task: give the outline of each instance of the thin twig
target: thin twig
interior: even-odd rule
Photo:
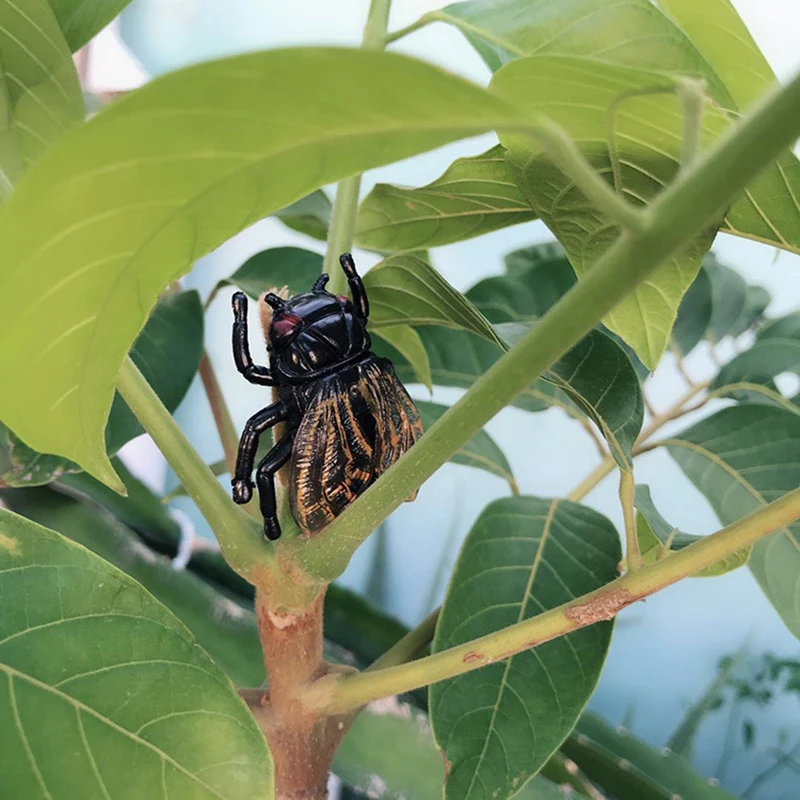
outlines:
[[[626,545],[625,561],[627,572],[631,573],[641,568],[643,563],[638,541],[635,511],[634,506],[634,496],[635,488],[633,470],[620,470],[619,495],[624,521]]]

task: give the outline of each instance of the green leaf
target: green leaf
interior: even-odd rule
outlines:
[[[563,751],[605,792],[620,800],[674,800],[679,797],[694,800],[736,800],[733,796],[697,773],[690,762],[666,748],[658,749],[633,736],[625,728],[613,728],[594,714],[588,713],[582,716],[573,735],[564,744]]]
[[[743,109],[749,106],[776,81],[774,74],[749,32],[729,0],[659,0],[659,6],[688,36],[720,78],[738,107]]]
[[[196,374],[203,347],[203,310],[197,293],[193,291],[167,295],[159,302],[131,351],[131,356],[170,412],[175,411],[183,399]],[[39,453],[27,446],[12,432],[0,424],[0,482],[10,486],[28,487],[50,483],[63,475],[78,471],[78,465],[61,457]],[[113,455],[126,443],[144,431],[120,396],[116,395],[114,401],[105,434],[107,451]]]
[[[451,766],[444,797],[465,800],[509,798],[539,770],[571,730],[596,685],[611,635],[612,623],[602,622],[480,669],[430,687],[430,708],[435,739]],[[578,597],[613,580],[621,556],[618,535],[610,521],[591,509],[561,500],[518,497],[495,501],[482,512],[464,543],[446,596],[433,645],[434,653],[480,637]]]
[[[249,258],[230,277],[220,280],[212,294],[216,295],[224,286],[235,286],[247,293],[250,297],[256,300],[265,292],[286,286],[292,295],[310,291],[311,287],[322,271],[323,257],[318,253],[291,246],[285,246],[260,251]]]
[[[651,497],[649,485],[640,484],[635,487],[635,505],[639,513],[637,520],[637,533],[641,554],[645,563],[652,563],[668,555],[668,552],[675,552],[705,538],[701,536],[686,533],[669,524],[656,508]],[[693,575],[693,577],[712,577],[725,574],[746,564],[750,554],[750,548],[726,557],[715,564]]]
[[[745,304],[742,312],[731,330],[731,335],[735,338],[752,328],[759,326],[764,319],[766,311],[772,299],[770,293],[763,287],[755,285],[748,285],[745,295]]]
[[[642,392],[634,367],[626,353],[608,336],[598,330],[594,330],[560,359],[543,375],[543,379],[559,389],[580,409],[595,422],[608,444],[611,454],[622,469],[632,469],[633,457],[632,450],[642,426],[644,410]]]
[[[413,327],[402,325],[398,325],[369,332],[374,333],[373,342],[373,350],[382,355],[380,342],[375,342],[375,337],[384,342],[392,349],[400,354],[413,371],[416,381],[422,384],[432,392],[432,379],[430,361],[419,333]]]
[[[632,448],[640,431],[643,419],[643,401],[640,384],[633,364],[620,345],[600,330],[595,330],[547,371],[542,379],[556,387],[597,424],[615,458],[623,469],[630,469],[632,464]],[[558,246],[541,245],[513,252],[506,257],[507,275],[484,279],[469,290],[466,295],[492,323],[529,322],[545,314],[575,283],[575,275],[562,249]],[[511,345],[525,329],[521,326],[501,326]]]
[[[484,470],[508,482],[513,494],[517,494],[519,490],[511,468],[504,453],[486,431],[482,430],[474,437],[457,451],[451,459],[451,462]],[[448,409],[448,406],[426,401],[415,400],[425,430],[429,429]]]
[[[761,327],[757,333],[757,341],[765,341],[772,338],[785,339],[800,339],[800,310],[768,321]]]
[[[24,173],[56,139],[60,138],[67,129],[84,118],[83,97],[72,58],[47,0],[28,0],[22,5],[11,0],[0,0],[0,119],[0,200],[7,198]]]
[[[747,285],[743,278],[734,270],[717,262],[711,253],[704,262],[704,268],[707,272],[711,281],[712,293],[712,314],[711,321],[706,334],[712,344],[716,344],[727,336],[731,335],[739,320],[745,312],[747,301]]]
[[[323,190],[317,190],[298,200],[275,214],[287,227],[316,239],[323,241],[327,239],[332,210],[332,205],[330,200]]]
[[[705,0],[696,4],[686,0],[669,0],[669,5],[692,29],[685,32],[650,0],[627,0],[612,4],[605,0],[563,0],[555,5],[549,0],[472,0],[426,14],[425,19],[446,21],[460,29],[493,71],[514,59],[525,56],[566,55],[590,59],[602,69],[604,63],[703,78],[707,91],[720,109],[736,117],[737,105],[744,107],[773,81],[772,72],[727,0]],[[800,161],[788,150],[758,178],[745,194],[727,213],[722,229],[737,236],[764,242],[796,253],[800,252]],[[596,132],[605,138],[605,129],[599,127]]]
[[[200,798],[273,798],[272,765],[264,738],[227,677],[213,664],[184,626],[136,582],[84,548],[9,511],[0,511],[0,592],[4,598],[0,618],[0,736],[4,757],[0,771],[0,783],[17,798],[46,796],[134,798],[170,795]]]
[[[538,56],[510,63],[493,77],[492,90],[557,123],[571,136],[592,166],[611,181],[616,180],[619,191],[633,203],[649,203],[678,173],[682,132],[680,108],[676,96],[651,93],[674,86],[674,79],[660,73],[638,70],[583,58]],[[508,148],[508,162],[513,176],[534,209],[563,244],[580,279],[616,239],[621,229],[581,193],[530,137],[501,134],[501,140]],[[660,267],[604,319],[605,324],[627,342],[647,366],[654,369],[667,343],[680,301],[697,274],[703,256],[712,243],[715,230],[710,230]],[[704,149],[725,130],[729,122],[721,112],[709,107],[702,118],[701,137]],[[614,119],[614,142],[608,142],[609,114]],[[612,178],[611,148],[618,166],[617,178]],[[636,97],[635,92],[650,93]]]
[[[161,291],[199,258],[248,225],[334,180],[497,127],[526,124],[526,117],[482,89],[434,67],[396,54],[342,49],[300,48],[248,54],[201,64],[159,78],[102,111],[42,158],[0,215],[4,267],[0,281],[0,371],[18,390],[0,396],[0,418],[31,447],[71,458],[98,478],[120,487],[105,452],[102,437],[120,364]]]
[[[794,489],[800,484],[800,416],[778,407],[762,405],[743,405],[724,409],[679,435],[664,441],[670,454],[689,478],[708,500],[723,525],[730,524]],[[800,639],[800,524],[793,524],[754,544],[749,566],[764,592],[791,632]]]
[[[202,303],[196,291],[165,295],[155,307],[150,318],[132,348],[130,356],[170,412],[174,412],[183,400],[197,372],[203,349],[204,320]],[[113,455],[127,442],[144,432],[143,428],[120,396],[116,394],[105,433],[108,452]]]
[[[428,16],[456,26],[478,51],[492,71],[517,58],[532,55],[573,55],[598,58],[608,63],[667,72],[700,75],[708,79],[712,94],[730,108],[728,92],[693,43],[649,0],[632,0],[611,4],[604,0],[561,0],[555,5],[548,0],[472,0],[450,5]]]
[[[794,339],[767,338],[756,342],[752,348],[740,354],[723,366],[709,387],[713,394],[731,396],[742,402],[760,403],[776,403],[800,414],[800,410],[782,396],[773,379],[783,373],[800,373],[800,340]]]
[[[78,50],[105,27],[109,23],[129,4],[131,0],[48,0],[58,20],[59,25],[73,52]]]
[[[381,251],[405,251],[445,245],[482,235],[489,232],[535,219],[535,214],[509,174],[505,162],[505,149],[498,145],[479,156],[457,159],[440,178],[422,187],[410,188],[378,183],[361,203],[357,218],[356,243],[363,247]]]
[[[424,261],[409,254],[389,257],[367,272],[363,280],[370,299],[370,325],[375,329],[400,325],[426,326],[430,325],[456,328],[471,332],[499,345],[504,346],[492,327],[465,297],[446,282],[433,267]]]
[[[681,301],[673,328],[671,342],[680,357],[684,357],[690,353],[705,336],[711,322],[713,310],[712,293],[712,282],[704,265],[700,270]]]
[[[435,748],[427,715],[394,697],[368,705],[356,718],[335,756],[333,770],[346,784],[372,797],[399,800],[440,800],[445,776],[444,762]],[[526,784],[515,797],[519,800],[570,800],[577,796],[565,792],[557,785],[537,776]]]
[[[83,546],[120,569],[143,586],[186,625],[203,648],[238,686],[257,686],[264,682],[263,659],[251,604],[245,600],[246,606],[223,595],[198,576],[186,570],[178,571],[172,568],[169,559],[150,550],[132,530],[107,514],[101,513],[85,504],[48,488],[4,492],[3,498],[12,510],[45,527],[51,528]]]

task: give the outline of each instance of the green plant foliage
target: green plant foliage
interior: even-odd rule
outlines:
[[[589,59],[602,71],[604,63],[662,72],[655,85],[663,85],[665,72],[703,78],[706,90],[719,108],[734,117],[738,106],[746,106],[774,80],[768,65],[727,0],[715,0],[693,3],[689,0],[671,0],[658,6],[650,0],[622,0],[611,5],[605,0],[563,0],[555,5],[549,0],[472,0],[426,14],[426,19],[446,21],[461,30],[493,71],[514,59],[532,55],[567,55]],[[765,242],[795,252],[800,252],[800,207],[796,200],[800,183],[800,162],[787,150],[728,211],[721,229],[736,235]],[[595,127],[596,138],[606,138],[606,128]],[[664,11],[676,18],[677,26]],[[664,154],[657,144],[654,151]]]
[[[296,231],[322,241],[327,239],[332,210],[332,204],[326,193],[320,189],[300,199],[283,209],[275,213],[276,217],[288,227]]]
[[[129,575],[169,609],[192,632],[198,643],[238,686],[257,686],[264,682],[263,660],[251,604],[233,601],[213,588],[204,580],[191,572],[173,570],[168,558],[149,549],[130,528],[86,504],[46,488],[5,491],[2,497],[13,511],[82,545]]]
[[[712,289],[711,279],[705,265],[703,265],[681,301],[673,328],[671,342],[678,355],[683,357],[689,354],[704,338],[711,322],[713,310]]]
[[[800,373],[800,340],[775,338],[770,337],[756,342],[753,347],[735,357],[721,368],[709,388],[714,394],[731,396],[740,401],[774,403],[800,414],[800,410],[783,397],[774,382],[774,378],[783,373]]]
[[[66,39],[73,52],[78,50],[105,27],[109,23],[129,4],[130,0],[48,0]]]
[[[427,352],[419,334],[415,329],[407,325],[396,325],[394,326],[381,328],[375,331],[369,331],[377,337],[377,341],[373,337],[373,348],[379,355],[383,355],[381,341],[388,345],[389,358],[392,350],[398,352],[413,371],[415,380],[432,392],[433,387],[430,363]]]
[[[606,792],[619,800],[675,800],[679,797],[694,800],[734,800],[733,796],[695,772],[690,762],[665,748],[657,749],[636,738],[623,728],[613,728],[594,714],[586,713],[579,721],[574,734],[564,745],[564,752],[579,765],[585,774]]]
[[[677,24],[703,56],[708,64],[723,81],[730,95],[741,110],[749,106],[776,80],[772,70],[736,11],[730,0],[705,0],[701,4],[690,0],[658,0],[658,6]]]
[[[768,321],[761,327],[757,333],[757,341],[763,341],[774,338],[783,339],[800,339],[800,310]]]
[[[158,79],[101,112],[43,158],[14,195],[0,219],[5,264],[0,284],[0,315],[5,322],[0,341],[0,370],[19,390],[0,399],[0,418],[33,448],[67,456],[104,481],[121,489],[105,452],[102,437],[120,364],[164,286],[185,272],[196,259],[254,221],[281,208],[330,181],[499,126],[525,123],[525,118],[482,89],[424,63],[394,54],[340,49],[298,48],[237,56],[194,66]],[[26,340],[36,357],[11,344],[9,337]]]
[[[492,90],[523,104],[532,112],[547,116],[566,130],[596,170],[612,179],[620,193],[634,203],[648,202],[672,180],[680,167],[681,115],[677,97],[653,92],[671,90],[672,80],[662,74],[575,57],[538,56],[513,62],[493,77]],[[617,237],[621,230],[577,189],[534,140],[520,135],[500,135],[507,148],[509,168],[535,211],[563,244],[580,279]],[[696,276],[702,257],[711,245],[715,231],[710,231],[664,264],[610,313],[604,322],[635,350],[644,363],[654,369],[667,343],[681,297]],[[728,126],[723,113],[708,109],[703,117],[700,135],[705,148]],[[613,139],[608,141],[610,118],[613,122]]]
[[[370,324],[374,329],[408,324],[416,326],[434,325],[458,328],[475,334],[502,346],[502,342],[492,327],[465,297],[446,282],[437,271],[426,262],[410,254],[404,254],[389,257],[367,272],[363,280],[370,299]]]
[[[377,184],[361,203],[357,220],[356,241],[360,246],[381,251],[405,251],[440,246],[482,235],[495,230],[535,219],[535,214],[509,174],[505,162],[505,149],[498,145],[477,156],[457,159],[441,177],[423,187],[409,188],[385,184]]]
[[[212,294],[216,295],[223,287],[234,286],[240,289],[256,300],[265,292],[275,289],[280,290],[285,286],[291,295],[310,291],[311,287],[322,271],[323,256],[318,253],[301,248],[286,245],[261,251],[248,258],[230,277],[220,280]]]
[[[175,411],[187,392],[196,374],[203,347],[203,311],[197,293],[193,292],[166,295],[161,299],[131,350],[131,356],[170,412]],[[29,447],[4,426],[0,425],[0,481],[9,486],[34,486],[49,483],[66,473],[75,472],[80,469],[75,463],[61,457],[38,453]],[[144,431],[121,398],[117,395],[114,400],[105,435],[107,451],[113,455],[126,443]]]
[[[196,291],[168,294],[160,300],[133,346],[130,356],[170,412],[174,412],[185,396],[197,372],[203,349],[204,318],[202,304]],[[106,430],[106,441],[108,452],[114,454],[126,443],[145,431],[120,396],[116,394]]]
[[[711,281],[712,297],[712,317],[705,336],[715,345],[727,336],[731,336],[737,327],[739,319],[746,315],[747,297],[747,285],[743,278],[734,270],[717,262],[713,256],[709,256],[704,263],[704,268],[707,272]]]
[[[56,139],[84,116],[84,103],[76,71],[67,46],[46,0],[27,0],[22,11],[13,0],[0,0],[0,84],[3,88],[0,103],[3,123],[0,135],[0,200],[5,200],[24,173]]]
[[[637,536],[644,563],[652,563],[661,558],[668,557],[669,552],[678,551],[702,539],[704,537],[686,533],[669,524],[657,509],[651,497],[649,486],[642,484],[635,487],[635,506],[639,513],[637,519]],[[694,577],[712,577],[725,574],[746,564],[750,554],[750,548],[742,552],[734,554],[695,574]]]
[[[755,285],[749,285],[746,292],[744,309],[731,330],[731,335],[735,338],[747,331],[759,325],[764,320],[766,311],[771,301],[771,295],[765,288]]]
[[[518,493],[518,487],[510,466],[503,452],[491,437],[484,431],[480,431],[475,437],[464,445],[454,456],[451,460],[455,463],[476,468],[482,469],[507,481],[513,493]],[[416,400],[416,404],[425,430],[429,428],[448,410],[447,406],[431,402]]]
[[[689,478],[708,500],[723,525],[730,524],[800,485],[800,462],[797,457],[800,446],[800,416],[781,408],[763,405],[743,405],[725,409],[701,421],[688,430],[663,442],[670,454]],[[755,544],[748,564],[765,594],[792,633],[800,639],[800,525],[795,524],[777,532]]]
[[[602,622],[477,670],[431,686],[430,707],[435,739],[450,765],[445,797],[463,800],[510,798],[537,772],[567,736],[595,687],[611,636],[612,624]],[[565,501],[519,497],[495,501],[484,510],[468,535],[457,562],[438,623],[433,648],[435,653],[528,618],[602,586],[615,577],[620,557],[618,533],[607,519],[591,509]]]
[[[4,756],[0,770],[0,783],[17,798],[47,796],[58,789],[59,796],[133,798],[166,794],[204,798],[272,798],[272,764],[262,735],[226,676],[209,660],[186,628],[136,582],[100,558],[47,529],[7,511],[0,511],[0,591],[4,599],[0,619],[0,670],[5,676],[0,693],[0,735]]]

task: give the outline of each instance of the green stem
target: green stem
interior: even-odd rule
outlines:
[[[330,228],[323,266],[323,271],[330,276],[328,291],[334,294],[345,294],[347,290],[347,283],[338,261],[340,254],[351,251],[355,234],[361,178],[360,174],[341,180],[338,185],[332,211]],[[384,50],[391,0],[372,0],[364,30],[361,48],[368,50]]]
[[[519,393],[576,344],[628,294],[686,242],[720,219],[730,202],[800,135],[800,75],[772,92],[756,108],[732,126],[718,144],[667,187],[650,208],[648,228],[641,234],[623,233],[579,283],[503,356],[434,424],[421,440],[326,529],[325,534],[308,539],[300,538],[288,545],[304,568],[321,579],[330,580],[342,573],[354,551],[389,513],[396,508]]]
[[[441,606],[432,612],[421,622],[385,652],[373,663],[366,670],[372,671],[386,668],[408,662],[418,655],[423,649],[427,645],[432,641],[441,610]]]
[[[259,525],[233,504],[227,493],[195,450],[134,363],[128,358],[122,365],[118,379],[118,390],[136,417],[150,435],[215,533],[226,561],[239,574],[249,581],[258,567],[273,560],[272,550],[265,542]]]
[[[705,99],[704,82],[690,78],[683,78],[678,85],[678,95],[681,102],[683,113],[683,132],[680,168],[685,171],[695,162],[700,150],[700,136]]]
[[[223,449],[225,460],[230,474],[234,475],[239,438],[220,385],[207,351],[204,350],[200,362],[198,371],[208,400]]]
[[[667,557],[624,576],[589,594],[494,633],[421,659],[390,668],[316,682],[304,692],[306,706],[328,714],[344,713],[379,698],[410,691],[485,666],[602,620],[610,620],[624,608],[749,546],[800,517],[800,488],[745,518]]]
[[[386,35],[384,41],[384,47],[440,19],[439,15],[435,12],[430,12],[425,14],[413,23]]]
[[[638,541],[634,506],[635,490],[634,476],[632,470],[620,470],[619,497],[623,514],[626,544],[625,563],[628,572],[633,572],[641,568],[643,564]]]

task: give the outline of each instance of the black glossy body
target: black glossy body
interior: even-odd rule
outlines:
[[[234,502],[247,503],[252,497],[252,474],[259,435],[276,424],[285,423],[286,433],[258,465],[256,475],[265,534],[270,540],[280,537],[274,485],[274,474],[292,458],[292,512],[301,527],[309,531],[322,527],[378,475],[384,461],[398,457],[380,441],[382,427],[375,417],[383,393],[390,397],[390,408],[399,407],[410,415],[413,432],[403,439],[406,450],[417,436],[418,418],[414,405],[395,376],[390,362],[372,354],[367,326],[369,307],[365,289],[349,253],[339,258],[354,300],[336,296],[324,290],[329,276],[321,275],[310,292],[284,300],[270,293],[263,299],[274,309],[267,336],[270,368],[254,365],[249,352],[247,325],[247,298],[241,291],[234,294],[233,354],[238,370],[252,383],[276,387],[279,400],[251,417],[242,433],[232,488]],[[384,438],[395,438],[396,424]]]

